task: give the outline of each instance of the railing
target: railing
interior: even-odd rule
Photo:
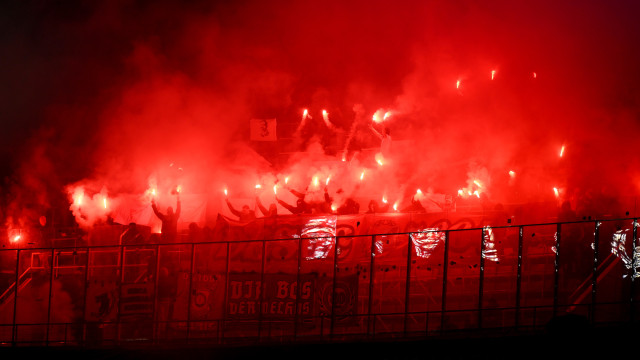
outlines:
[[[552,318],[571,312],[596,325],[636,321],[638,296],[635,284],[636,266],[637,220],[627,219],[449,230],[427,229],[423,232],[226,242],[71,247],[67,248],[0,250],[0,280],[8,284],[0,302],[0,343],[7,345],[32,344],[61,344],[104,346],[132,342],[188,342],[226,343],[238,341],[342,341],[357,338],[444,336],[459,331],[475,332],[506,329],[527,331],[544,329]]]

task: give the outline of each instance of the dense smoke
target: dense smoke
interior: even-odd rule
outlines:
[[[40,215],[66,198],[81,225],[90,225],[104,218],[121,199],[132,198],[146,205],[154,195],[163,206],[171,205],[178,185],[182,194],[203,197],[209,202],[206,223],[223,211],[224,188],[238,206],[259,195],[264,203],[274,202],[273,191],[290,204],[296,200],[283,187],[309,192],[311,200],[321,199],[325,185],[338,206],[347,198],[386,200],[403,207],[420,188],[424,194],[445,194],[465,200],[511,203],[569,201],[574,209],[588,208],[596,198],[624,198],[638,195],[640,178],[634,140],[640,134],[638,125],[640,37],[634,18],[638,5],[590,1],[577,4],[456,1],[443,3],[367,1],[334,1],[150,2],[104,1],[85,3],[12,3],[5,5],[2,41],[8,55],[2,70],[6,83],[1,98],[4,109],[3,156],[5,218],[8,226],[24,226],[16,219]],[[277,142],[250,141],[250,119],[277,119]],[[380,141],[370,127],[381,133],[388,129],[393,140],[391,153],[379,164]],[[92,208],[73,206],[80,191],[96,203]],[[631,210],[627,200],[619,200],[619,211]],[[32,216],[24,213],[29,206],[38,208]]]

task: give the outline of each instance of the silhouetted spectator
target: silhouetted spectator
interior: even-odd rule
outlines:
[[[243,205],[241,211],[236,210],[232,205],[228,199],[226,199],[226,202],[230,210],[234,215],[238,217],[240,222],[248,222],[252,221],[256,219],[255,211],[251,209],[248,205]]]
[[[288,210],[293,214],[310,214],[312,213],[312,209],[302,198],[298,198],[296,202],[296,206],[295,207],[277,198],[276,197],[277,202],[282,206]]]
[[[337,209],[337,213],[341,215],[354,214],[358,214],[360,205],[356,201],[351,198],[347,198],[345,202]]]
[[[380,206],[376,200],[371,200],[368,205],[368,209],[367,214],[380,213],[384,213],[388,212],[389,206],[388,202],[383,205],[384,206]]]
[[[143,244],[144,240],[142,235],[137,228],[136,223],[132,222],[128,226],[126,230],[121,234],[120,239],[120,245],[136,245]]]
[[[175,242],[177,235],[177,222],[181,212],[181,204],[180,200],[179,193],[176,193],[177,200],[177,204],[175,214],[172,207],[167,207],[167,213],[165,214],[160,213],[158,210],[154,200],[152,200],[152,208],[155,214],[162,222],[161,234],[161,238],[163,242]]]
[[[269,205],[269,209],[265,208],[261,202],[260,197],[256,195],[256,202],[258,206],[258,207],[264,216],[265,217],[276,217],[277,215],[277,207],[275,203],[273,203]]]

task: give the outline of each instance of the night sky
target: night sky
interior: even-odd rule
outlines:
[[[0,169],[4,216],[20,217],[26,207],[40,211],[67,201],[67,188],[81,184],[95,193],[106,187],[110,195],[145,193],[151,178],[167,178],[169,163],[184,168],[184,182],[192,193],[216,195],[225,184],[264,181],[291,172],[310,179],[315,172],[336,173],[333,168],[318,169],[315,164],[337,158],[352,127],[356,130],[349,154],[380,145],[364,125],[379,108],[394,114],[383,125],[390,129],[396,149],[385,183],[401,198],[418,186],[436,193],[454,194],[478,178],[485,184],[483,196],[494,201],[553,201],[553,186],[561,189],[560,197],[578,208],[587,198],[637,196],[640,191],[640,172],[637,141],[640,131],[640,46],[639,3],[634,1],[354,1],[4,1],[0,7],[0,112]],[[278,147],[250,142],[248,125],[251,118],[278,118]],[[304,108],[314,117],[300,136],[293,135]],[[326,108],[336,131],[323,127],[321,110]],[[250,153],[251,146],[271,163],[270,168]],[[364,190],[369,194],[382,187],[380,180]],[[300,153],[282,161],[278,152]],[[369,166],[360,158],[356,173]],[[510,170],[517,174],[515,181],[508,176]],[[345,179],[343,187],[355,192]]]

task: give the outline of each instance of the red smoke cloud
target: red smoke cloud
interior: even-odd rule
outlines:
[[[406,203],[417,189],[456,196],[460,190],[482,193],[483,201],[513,203],[555,201],[554,187],[560,188],[560,196],[587,215],[598,204],[594,199],[636,196],[640,187],[634,144],[639,129],[638,116],[638,33],[629,5],[588,2],[577,7],[549,2],[524,5],[506,1],[442,3],[365,1],[341,2],[196,2],[188,5],[171,1],[149,4],[106,1],[72,8],[59,5],[27,6],[10,10],[23,17],[37,13],[39,21],[8,23],[20,31],[6,42],[16,51],[5,61],[14,66],[26,57],[28,65],[16,73],[38,72],[30,82],[20,83],[17,75],[8,76],[14,95],[6,93],[4,99],[20,96],[35,109],[17,103],[8,108],[15,119],[32,114],[31,129],[12,131],[29,141],[4,141],[23,155],[10,163],[12,188],[4,187],[6,211],[15,214],[27,203],[48,205],[67,185],[84,187],[91,195],[105,191],[113,199],[129,194],[143,196],[153,182],[164,195],[180,184],[186,194],[201,194],[213,204],[209,212],[226,211],[219,205],[225,186],[238,198],[253,199],[256,183],[264,183],[263,202],[270,202],[270,189],[291,175],[291,187],[301,190],[312,185],[312,177],[331,178],[329,188],[338,203],[348,197],[381,199],[384,194],[391,203]],[[394,114],[376,129],[390,128],[394,153],[380,167],[374,157],[381,143],[368,127],[379,108]],[[249,141],[249,119],[277,118],[279,141],[266,144]],[[295,133],[305,107],[311,116],[299,133]],[[615,215],[630,209],[623,199]],[[321,110],[326,109],[331,126],[324,123]],[[51,178],[46,188],[36,185]],[[557,156],[564,144],[565,155]]]

